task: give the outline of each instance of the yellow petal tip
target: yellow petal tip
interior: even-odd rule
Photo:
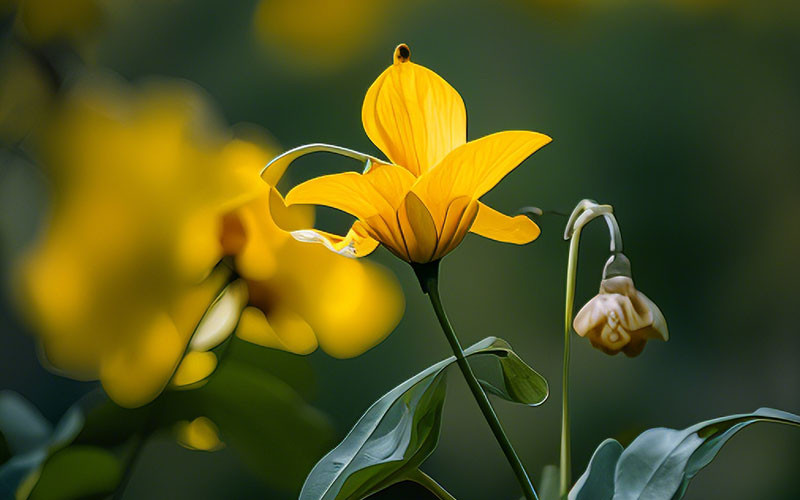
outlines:
[[[395,48],[393,56],[393,63],[404,63],[410,61],[410,49],[407,44],[401,43]]]

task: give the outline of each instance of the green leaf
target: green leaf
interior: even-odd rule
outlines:
[[[451,357],[430,367],[396,387],[378,400],[367,410],[340,444],[319,461],[307,478],[300,496],[300,500],[360,499],[402,480],[419,466],[434,450],[438,442],[445,391],[445,369],[456,361]],[[539,404],[548,396],[547,382],[517,357],[505,341],[490,337],[465,350],[466,356],[486,356],[494,363],[476,364],[475,370],[487,390],[509,401],[531,405]],[[498,367],[500,376],[496,386],[487,380],[497,374]]]
[[[752,413],[727,416],[703,422],[682,430],[663,428],[650,429],[639,436],[620,454],[621,446],[616,441],[607,440],[596,450],[589,467],[570,492],[569,499],[626,500],[657,500],[670,499],[677,500],[683,497],[690,481],[701,469],[710,463],[722,447],[733,435],[746,426],[756,422],[772,422],[800,426],[800,416],[769,408],[761,408]]]
[[[101,498],[113,492],[121,479],[122,469],[120,463],[114,455],[104,449],[85,446],[72,446],[62,449],[49,457],[43,465],[38,478],[28,498],[30,500],[71,500],[97,498]]]
[[[571,500],[613,499],[615,488],[614,479],[616,467],[620,456],[623,451],[622,445],[614,439],[605,439],[597,449],[591,458],[587,469],[574,486],[568,497]]]
[[[51,424],[42,415],[35,406],[16,392],[5,390],[0,392],[0,431],[7,445],[11,455],[22,454],[37,448],[47,443],[53,430]]]
[[[546,379],[539,374],[528,365],[514,352],[509,344],[503,339],[495,338],[492,344],[491,355],[484,353],[474,353],[479,360],[473,367],[481,384],[487,392],[511,402],[523,404],[530,406],[538,406],[546,400],[549,394],[549,389]],[[488,366],[480,361],[490,361]],[[479,358],[488,358],[483,360]]]
[[[316,459],[331,443],[333,432],[326,417],[309,405],[290,387],[282,381],[255,367],[226,360],[202,388],[165,394],[160,418],[173,422],[182,419],[190,420],[204,415],[218,426],[221,439],[238,453],[245,463],[270,486],[296,492],[300,487],[306,474]]]
[[[8,451],[11,455],[0,467],[0,498],[12,498],[20,484],[40,467],[51,451],[57,450],[67,445],[79,431],[83,422],[82,414],[74,407],[67,411],[54,429],[32,404],[19,395],[11,391],[3,391],[0,395],[0,429],[9,444]]]

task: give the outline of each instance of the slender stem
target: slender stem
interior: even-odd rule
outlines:
[[[132,476],[134,466],[140,455],[149,434],[145,432],[141,432],[134,435],[133,439],[134,441],[133,446],[126,459],[123,474],[117,487],[113,495],[112,500],[120,500],[123,498],[124,492]]]
[[[521,461],[505,433],[495,412],[486,394],[475,376],[473,371],[467,360],[459,341],[444,310],[438,290],[438,261],[415,268],[424,291],[428,294],[438,320],[455,356],[458,365],[478,405],[514,472],[526,498],[530,500],[539,500],[530,479]]]
[[[573,309],[579,242],[581,228],[577,228],[571,237],[569,251],[566,280],[565,312],[564,319],[564,347],[562,372],[562,406],[560,462],[560,486],[559,490],[561,498],[567,494],[571,483],[571,457],[570,434],[569,401],[569,369],[571,341],[570,333]]]
[[[419,484],[435,495],[440,500],[457,500],[451,494],[440,485],[435,480],[419,469],[416,469],[408,475],[408,479]]]

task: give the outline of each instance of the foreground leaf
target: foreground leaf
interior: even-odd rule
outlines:
[[[769,408],[761,408],[752,413],[727,416],[703,422],[682,430],[663,428],[650,429],[639,436],[623,451],[621,445],[613,440],[605,440],[596,451],[587,469],[569,494],[569,500],[671,500],[677,500],[683,497],[690,481],[701,469],[710,463],[722,447],[733,435],[746,426],[758,422],[772,422],[800,426],[800,416]]]
[[[161,417],[173,422],[179,420],[193,420],[198,417],[206,417],[218,427],[221,439],[238,453],[245,463],[269,485],[283,490],[297,491],[315,460],[331,444],[333,432],[326,417],[309,405],[290,387],[282,381],[253,366],[230,362],[222,365],[202,388],[186,391],[180,391],[166,395]]]
[[[83,418],[80,412],[75,409],[68,410],[55,428],[45,419],[33,405],[18,394],[11,391],[1,391],[0,396],[0,432],[7,443],[8,459],[0,465],[0,498],[13,498],[20,484],[40,467],[50,453],[67,445],[79,431],[83,423]]]
[[[119,483],[122,473],[121,465],[113,454],[101,448],[84,446],[71,446],[60,450],[50,456],[46,461],[36,482],[27,498],[31,500],[73,500],[95,498],[101,498],[113,492]]]
[[[307,478],[299,500],[359,499],[405,479],[432,453],[438,442],[445,391],[445,369],[456,361],[451,357],[430,367],[396,387],[374,403],[359,420],[340,444],[318,462]],[[541,404],[548,395],[547,381],[518,358],[504,340],[489,337],[465,350],[467,356],[487,356],[493,363],[475,365],[475,371],[487,391],[513,402],[529,405]],[[496,383],[489,382],[497,374],[499,365],[500,376]]]

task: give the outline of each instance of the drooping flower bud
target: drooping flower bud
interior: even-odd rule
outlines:
[[[637,290],[630,275],[630,263],[622,253],[616,253],[610,258],[605,267],[599,293],[582,307],[573,321],[573,327],[578,335],[588,338],[593,346],[610,355],[623,352],[630,357],[638,356],[644,348],[646,341],[650,339],[668,340],[669,336],[665,319],[659,308],[642,293]]]

